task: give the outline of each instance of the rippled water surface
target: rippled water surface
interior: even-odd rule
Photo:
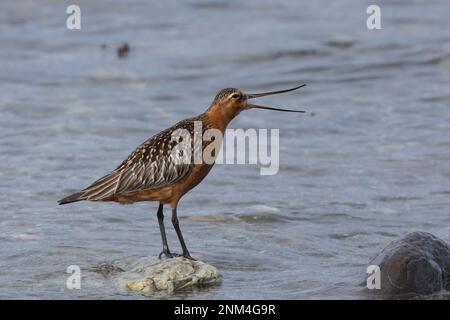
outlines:
[[[98,264],[116,261],[135,261],[161,251],[156,215],[157,203],[141,203],[130,206],[88,202],[58,207],[56,200],[83,187],[115,167],[142,141],[179,120],[202,112],[220,88],[231,86],[252,92],[279,89],[301,83],[309,84],[300,92],[260,99],[267,105],[305,108],[308,115],[294,115],[256,110],[243,113],[230,126],[234,128],[280,128],[280,172],[275,176],[260,176],[258,166],[217,165],[203,183],[183,198],[179,207],[180,223],[193,255],[217,267],[224,277],[222,285],[212,289],[178,294],[175,298],[277,298],[295,299],[326,298],[367,298],[359,285],[365,274],[365,266],[387,243],[409,231],[423,230],[450,242],[450,1],[381,1],[382,30],[370,31],[366,28],[367,1],[248,1],[241,5],[230,1],[147,2],[143,1],[79,1],[82,11],[82,30],[69,32],[65,27],[67,1],[29,1],[3,1],[0,12],[0,242],[0,298],[141,298],[93,271]],[[68,291],[65,286],[67,265],[78,264],[83,272],[82,290]],[[117,59],[115,47],[127,41],[132,49],[126,59]],[[169,241],[175,251],[180,251],[173,229],[168,225]]]

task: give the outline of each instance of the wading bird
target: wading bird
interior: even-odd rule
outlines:
[[[173,139],[173,133],[179,129],[187,130],[188,134],[194,136],[194,123],[198,121],[202,124],[202,130],[213,129],[219,130],[223,134],[229,122],[244,110],[255,109],[262,109],[289,112],[305,112],[301,111],[269,107],[252,104],[247,101],[255,98],[297,90],[306,85],[302,85],[294,88],[277,91],[253,94],[245,94],[241,90],[233,88],[227,88],[220,91],[206,111],[198,116],[183,120],[147,140],[135,149],[121,165],[83,190],[59,200],[59,204],[65,204],[83,200],[100,201],[113,201],[124,204],[140,201],[159,201],[157,216],[164,250],[159,254],[168,257],[181,256],[170,252],[168,245],[164,225],[163,204],[170,204],[172,211],[172,223],[182,247],[182,257],[192,259],[184,241],[177,216],[177,205],[182,196],[201,182],[210,171],[214,163],[196,163],[192,161],[182,163],[174,160],[173,151],[182,140],[181,138]],[[209,143],[202,142],[202,151]]]

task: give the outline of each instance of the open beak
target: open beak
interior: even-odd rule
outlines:
[[[297,87],[292,88],[283,90],[269,92],[252,94],[246,94],[246,98],[249,99],[272,95],[284,93],[296,90],[306,86],[306,84],[304,84]],[[297,110],[286,109],[270,107],[263,106],[247,103],[246,108],[247,109],[251,109],[253,108],[270,110],[288,112],[305,113],[305,111]]]

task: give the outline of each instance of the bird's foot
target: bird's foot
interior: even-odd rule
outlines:
[[[192,257],[191,256],[188,251],[187,253],[183,253],[181,256],[185,258],[193,261],[198,261]]]
[[[197,260],[190,256],[189,252],[181,254],[176,253],[172,253],[168,250],[163,250],[159,255],[158,257],[160,260],[163,254],[166,258],[182,257],[193,261],[197,261]]]
[[[163,254],[166,258],[173,258],[179,255],[171,253],[169,250],[163,250],[158,256],[158,257],[160,260]]]

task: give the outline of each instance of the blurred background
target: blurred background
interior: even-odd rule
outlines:
[[[231,124],[232,128],[280,128],[280,172],[273,176],[260,176],[258,166],[217,165],[203,183],[183,198],[179,207],[180,223],[192,255],[217,267],[224,277],[222,285],[211,289],[177,294],[171,298],[219,299],[236,298],[332,299],[365,298],[364,288],[359,286],[365,275],[366,265],[389,241],[408,232],[422,229],[450,242],[450,73],[450,2],[442,0],[418,1],[267,1],[76,1],[81,9],[81,30],[66,29],[66,9],[72,1],[2,1],[0,13],[0,237],[0,298],[139,298],[93,270],[100,263],[128,262],[161,252],[161,243],[156,217],[157,203],[141,203],[131,206],[88,202],[58,207],[56,200],[83,187],[113,169],[142,141],[179,120],[204,112],[219,89],[231,86],[250,92],[275,90],[307,82],[307,87],[295,93],[261,99],[262,104],[307,109],[308,115],[300,116],[256,110],[244,113]],[[81,290],[66,290],[67,265],[80,265],[83,277]],[[367,8],[371,4],[380,5],[382,30],[367,30]],[[172,251],[180,252],[174,230],[167,226]],[[126,56],[119,59],[116,49],[125,42],[131,48]]]

